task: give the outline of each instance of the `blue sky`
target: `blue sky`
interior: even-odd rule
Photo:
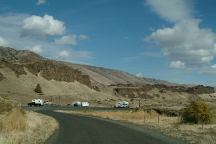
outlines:
[[[214,7],[216,2],[209,0],[202,1],[198,0],[101,0],[24,0],[20,1],[14,0],[0,0],[0,45],[13,47],[19,49],[27,49],[38,53],[48,58],[111,68],[123,70],[136,75],[171,81],[171,82],[197,84],[216,85],[216,24]]]

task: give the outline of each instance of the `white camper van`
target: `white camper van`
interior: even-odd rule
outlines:
[[[42,99],[33,99],[31,103],[28,103],[29,106],[43,106],[44,104],[44,100]]]
[[[116,108],[129,108],[129,102],[125,101],[118,101],[120,102],[115,102],[117,103],[113,106]]]

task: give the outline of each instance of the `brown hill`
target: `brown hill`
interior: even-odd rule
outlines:
[[[41,97],[61,103],[69,103],[74,100],[88,100],[98,104],[104,103],[113,104],[118,99],[135,99],[132,103],[136,104],[136,98],[142,98],[144,102],[148,102],[148,99],[155,103],[160,103],[161,101],[178,103],[187,101],[196,95],[206,93],[214,93],[214,88],[203,86],[188,86],[175,84],[160,80],[145,78],[140,78],[126,72],[99,67],[75,64],[51,60],[42,57],[32,52],[24,50],[20,51],[10,48],[0,47],[0,95],[6,95],[25,103],[32,98]],[[42,96],[35,93],[34,91],[36,84],[40,84],[44,95]]]

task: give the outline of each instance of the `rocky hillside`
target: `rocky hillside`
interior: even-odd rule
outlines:
[[[176,85],[176,84],[165,81],[148,78],[144,78],[138,77],[129,73],[123,71],[110,69],[101,67],[91,66],[87,65],[83,65],[68,63],[62,62],[65,64],[66,64],[71,67],[75,68],[79,70],[84,74],[89,75],[92,83],[94,85],[106,85],[106,86],[122,84],[127,85],[136,85],[155,84],[159,84],[172,85]]]
[[[26,74],[25,69],[26,68],[33,74],[37,76],[39,74],[48,80],[55,79],[53,80],[71,82],[75,80],[88,86],[97,89],[106,86],[122,84],[127,85],[125,84],[136,85],[155,84],[159,84],[174,85],[168,82],[152,79],[144,78],[140,78],[128,73],[122,71],[109,69],[101,67],[97,67],[85,65],[81,65],[63,62],[60,62],[46,59],[32,52],[25,50],[20,51],[10,48],[0,47],[0,67],[8,67],[14,71],[18,77]],[[0,75],[0,80],[4,77],[1,73]]]
[[[88,86],[89,87],[91,87],[91,84],[90,79],[88,75],[83,75],[82,72],[81,72],[66,65],[57,63],[57,62],[46,59],[32,52],[28,51],[18,51],[14,49],[0,47],[0,68],[1,68],[7,67],[14,71],[17,77],[21,75],[25,75],[27,74],[25,68],[30,72],[36,76],[40,74],[43,77],[48,80],[53,80],[51,79],[58,81],[72,82],[77,81]],[[1,73],[0,75],[0,79],[3,79],[4,77]]]
[[[65,62],[50,60],[42,57],[32,52],[24,50],[20,51],[10,48],[0,47],[0,95],[12,95],[16,99],[22,98],[24,101],[26,98],[39,97],[34,91],[35,85],[40,84],[43,90],[43,94],[46,98],[59,97],[64,98],[65,103],[72,100],[83,99],[93,100],[100,103],[100,99],[104,99],[107,101],[122,98],[133,98],[154,99],[154,102],[160,99],[163,100],[175,101],[180,98],[183,99],[188,99],[192,96],[200,94],[204,94],[214,93],[214,88],[203,86],[192,86],[180,85],[154,79],[144,78],[140,78],[126,72],[99,67],[75,64]]]
[[[118,86],[113,88],[115,96],[116,95],[118,95],[131,98],[147,98],[149,97],[148,92],[152,91],[152,90],[156,89],[158,90],[160,94],[165,93],[168,91],[175,93],[186,93],[194,95],[205,94],[211,94],[215,92],[214,88],[212,87],[200,85],[191,87],[183,86],[170,86],[162,84],[155,84],[151,85],[147,84],[148,85],[138,86],[140,87],[130,86]]]

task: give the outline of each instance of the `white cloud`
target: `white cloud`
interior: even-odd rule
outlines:
[[[46,0],[37,0],[37,5],[41,5],[46,3]]]
[[[207,67],[206,67],[201,70],[200,71],[201,75],[202,74],[215,75],[216,73],[216,64],[214,64],[209,67],[211,68]]]
[[[62,35],[65,30],[64,22],[63,22],[59,20],[54,19],[53,16],[47,15],[47,14],[42,17],[40,16],[33,15],[24,19],[22,28],[23,28],[22,32],[22,36],[47,36]]]
[[[145,76],[141,73],[137,73],[136,76],[136,77],[143,78]]]
[[[57,44],[64,45],[76,45],[77,43],[77,36],[75,35],[67,35],[65,36],[64,36],[59,39],[55,39],[55,43]]]
[[[216,64],[213,64],[211,67],[211,68],[216,69]]]
[[[82,34],[81,34],[77,37],[81,40],[85,40],[89,39],[89,36]]]
[[[72,35],[66,35],[62,37],[59,39],[55,39],[55,43],[61,45],[77,45],[78,41],[90,39],[89,38],[87,35],[82,34],[77,36],[78,35],[74,34]]]
[[[29,49],[32,51],[39,54],[43,52],[43,50],[42,46],[38,45],[36,45],[31,48]]]
[[[151,7],[159,16],[169,21],[174,23],[174,25],[170,27],[166,27],[155,30],[152,33],[147,39],[151,41],[154,41],[156,45],[162,49],[163,54],[167,57],[170,62],[170,67],[175,68],[179,68],[177,67],[183,68],[187,67],[188,68],[199,68],[208,66],[210,68],[211,62],[215,59],[216,55],[216,34],[210,29],[200,27],[201,20],[193,18],[192,13],[192,9],[190,5],[189,1],[185,0],[147,0],[147,5]]]
[[[173,68],[178,69],[182,69],[186,68],[185,64],[183,62],[179,61],[171,61],[170,63],[170,67]]]
[[[146,0],[146,4],[151,7],[153,11],[160,15],[160,17],[161,17],[169,21],[174,22],[183,20],[192,18],[191,9],[188,3],[188,0]]]
[[[165,56],[166,56],[172,61],[180,60],[190,67],[198,66],[206,64],[208,64],[213,60],[216,55],[215,48],[216,38],[216,34],[209,29],[206,29],[200,28],[199,23],[201,23],[197,20],[190,20],[186,21],[175,24],[175,26],[171,28],[165,28],[159,29],[152,33],[149,39],[154,41],[158,43],[160,47],[162,47]]]
[[[92,58],[93,58],[93,53],[90,51],[78,50],[72,49],[74,50],[66,50],[71,54],[66,58],[61,58],[57,56],[59,52],[67,48],[63,45],[58,45],[52,42],[52,37],[49,38],[51,39],[39,39],[36,37],[20,37],[20,35],[23,29],[22,28],[24,19],[25,19],[31,16],[25,14],[21,14],[5,15],[7,14],[1,15],[0,13],[0,31],[1,37],[5,40],[11,40],[8,42],[8,46],[13,48],[20,49],[26,49],[34,51],[45,57],[52,59],[69,61],[69,62],[90,63]]]
[[[77,63],[77,60],[82,59],[91,59],[93,57],[93,53],[88,51],[77,51],[70,49],[72,50],[60,50],[56,52],[56,59],[59,60],[73,61],[71,62],[76,61]]]
[[[5,47],[9,46],[9,42],[2,37],[0,37],[0,46],[4,46]]]
[[[70,54],[68,51],[64,50],[63,50],[59,52],[59,57],[68,57]]]

